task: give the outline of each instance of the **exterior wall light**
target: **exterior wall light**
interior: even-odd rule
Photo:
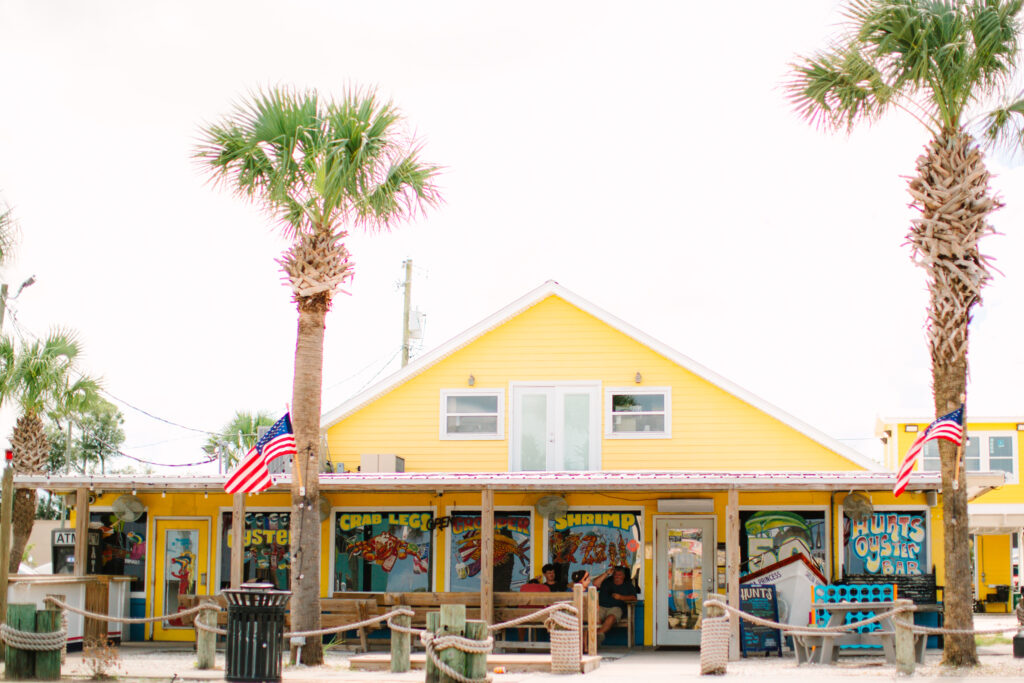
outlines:
[[[642,376],[640,372],[638,371],[635,376],[634,379],[635,383],[640,384],[642,381]]]
[[[467,381],[467,385],[471,387],[475,385],[475,379],[474,375],[470,374]]]

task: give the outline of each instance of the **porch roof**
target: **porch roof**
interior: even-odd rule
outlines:
[[[706,472],[684,471],[590,471],[586,472],[366,473],[320,474],[321,492],[353,492],[476,491],[480,490],[574,492],[596,491],[686,493],[725,491],[733,489],[744,491],[847,491],[856,490],[881,491],[892,490],[896,474],[891,472],[853,471],[827,472]],[[227,475],[197,475],[173,476],[139,475],[53,476],[20,474],[15,476],[16,485],[61,492],[84,488],[107,492],[147,491],[152,492],[222,492]],[[969,472],[967,476],[968,496],[972,499],[1004,483],[1003,472]],[[937,490],[941,488],[941,478],[938,472],[913,473],[907,489],[912,491]],[[290,475],[276,475],[269,492],[284,492],[290,489]]]

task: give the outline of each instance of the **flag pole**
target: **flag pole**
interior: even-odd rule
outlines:
[[[960,443],[956,448],[956,452],[954,464],[953,479],[952,486],[953,490],[958,490],[960,477],[964,474],[963,469],[963,464],[964,446],[968,438],[966,427],[965,395],[961,393],[960,420],[960,424],[962,432]]]

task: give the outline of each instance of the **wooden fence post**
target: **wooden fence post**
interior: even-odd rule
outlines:
[[[466,662],[463,674],[468,678],[479,679],[486,679],[487,671],[487,653],[466,653]],[[488,637],[488,624],[482,620],[466,620],[466,637],[473,640],[482,641]]]
[[[31,651],[18,649],[7,644],[5,656],[5,679],[30,679],[35,677],[35,653]],[[8,603],[7,622],[9,627],[20,631],[35,632],[36,624],[36,607],[34,603]]]
[[[196,626],[196,638],[197,668],[202,670],[213,669],[215,665],[215,656],[216,634]],[[195,623],[211,628],[216,627],[216,612],[212,610],[202,610],[195,617]],[[200,600],[200,604],[216,605],[212,598],[205,597]]]
[[[448,604],[450,605],[441,605],[439,635],[450,635],[465,636],[466,630],[466,605]],[[455,647],[451,647],[440,652],[440,660],[457,672],[464,672],[467,654]],[[441,683],[457,683],[457,681],[442,672],[440,679]]]
[[[587,614],[587,632],[588,654],[593,655],[597,655],[597,638],[598,616],[599,612],[598,605],[598,593],[597,588],[592,585],[588,587]]]
[[[582,655],[586,640],[583,636],[583,628],[585,615],[584,588],[582,584],[577,583],[572,586],[573,598],[573,605],[577,610],[577,617],[579,621],[579,644],[580,654]]]
[[[433,662],[428,653],[425,659],[425,683],[440,683],[440,671]],[[437,635],[440,629],[440,612],[428,612],[426,615],[426,630],[431,633]]]
[[[391,672],[396,673],[407,672],[410,668],[410,655],[411,641],[410,634],[393,628],[391,631],[391,661],[390,668]],[[397,626],[407,628],[411,626],[411,617],[407,615],[396,615],[392,617],[393,623]]]
[[[894,645],[898,674],[912,675],[915,670],[916,656],[914,638],[914,634],[911,628],[913,621],[913,612],[905,611],[893,616],[892,622],[894,626]],[[895,607],[912,607],[912,601],[907,599],[899,599],[895,601]]]
[[[34,678],[41,680],[59,680],[61,676],[61,658],[62,650],[58,649],[35,652]],[[62,614],[60,610],[54,609],[44,609],[38,611],[35,616],[35,632],[40,633],[58,632],[62,624]]]

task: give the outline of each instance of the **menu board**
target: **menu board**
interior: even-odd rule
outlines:
[[[740,621],[740,638],[742,654],[746,656],[753,652],[770,652],[777,651],[778,655],[782,656],[781,634],[779,629],[752,623],[744,619]],[[775,586],[740,586],[740,607],[742,611],[767,620],[778,622],[778,607]]]

